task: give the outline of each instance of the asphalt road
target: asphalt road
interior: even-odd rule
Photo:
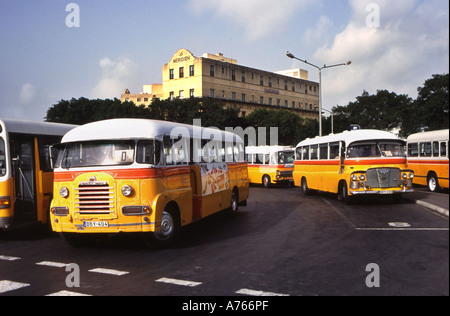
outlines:
[[[306,197],[296,188],[273,188],[251,187],[251,196],[247,207],[242,207],[237,215],[218,214],[184,228],[180,243],[174,249],[154,250],[144,248],[136,236],[111,236],[97,240],[93,245],[85,248],[71,248],[55,235],[43,232],[39,229],[11,232],[0,232],[0,296],[33,296],[81,294],[99,296],[107,295],[160,296],[237,296],[268,295],[314,296],[449,295],[449,225],[448,218],[432,212],[406,199],[396,203],[388,199],[371,198],[357,201],[354,205],[347,206],[332,195],[321,193]],[[70,282],[79,280],[79,287],[67,287],[66,280]],[[67,264],[76,263],[79,271],[72,266],[66,271]],[[365,283],[370,280],[371,288]]]

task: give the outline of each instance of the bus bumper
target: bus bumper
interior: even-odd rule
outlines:
[[[374,195],[389,195],[405,193],[413,193],[414,191],[414,189],[404,189],[400,190],[379,190],[375,191],[371,190],[363,191],[350,191],[350,194],[355,195],[367,195],[365,194]]]

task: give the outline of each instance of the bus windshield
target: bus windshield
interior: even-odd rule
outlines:
[[[81,167],[108,166],[125,165],[132,164],[134,161],[135,141],[90,141],[92,142],[69,143],[62,149],[60,149],[56,167],[61,167],[67,169]]]
[[[279,152],[278,155],[278,163],[281,164],[293,164],[294,162],[294,151],[285,151],[283,152]]]
[[[6,175],[6,157],[5,144],[3,139],[1,137],[0,139],[0,177],[2,177]]]
[[[365,158],[388,157],[405,157],[404,147],[402,142],[382,141],[378,142],[365,142],[355,143],[350,145],[347,150],[347,158]]]

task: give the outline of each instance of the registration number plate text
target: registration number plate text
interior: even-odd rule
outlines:
[[[94,228],[100,228],[109,227],[109,222],[107,221],[85,221],[84,223],[84,227],[89,228],[89,227]]]
[[[391,194],[395,193],[391,190],[382,190],[384,191],[379,191],[379,194]]]

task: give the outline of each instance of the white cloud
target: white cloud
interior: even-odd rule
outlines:
[[[118,61],[112,61],[107,57],[100,59],[99,64],[101,72],[99,81],[92,91],[93,98],[112,98],[117,97],[129,86],[131,81],[133,81],[133,74],[135,74],[137,70],[137,66],[128,58],[123,58]]]
[[[19,99],[21,104],[25,105],[30,104],[35,97],[36,95],[36,89],[33,85],[29,83],[25,83],[22,87],[19,95]]]
[[[305,8],[315,1],[311,0],[284,0],[280,1],[268,0],[190,0],[188,7],[198,13],[202,13],[206,11],[213,11],[218,17],[228,19],[244,28],[246,36],[251,40],[257,40],[283,29],[297,11]]]
[[[396,1],[380,0],[375,1],[363,0],[349,0],[353,12],[352,17],[347,26],[341,33],[336,34],[331,44],[319,47],[314,54],[314,60],[330,64],[351,60],[353,64],[349,67],[324,70],[323,76],[324,84],[324,107],[329,108],[337,104],[345,105],[355,97],[361,94],[364,89],[376,94],[376,90],[385,89],[392,91],[398,94],[407,94],[414,99],[417,95],[417,87],[421,86],[432,74],[448,72],[449,62],[449,24],[448,2],[441,0],[429,0],[425,1],[411,0],[400,0]],[[368,4],[373,2],[378,5],[380,10],[380,28],[366,26],[366,18],[371,13],[366,10]]]

